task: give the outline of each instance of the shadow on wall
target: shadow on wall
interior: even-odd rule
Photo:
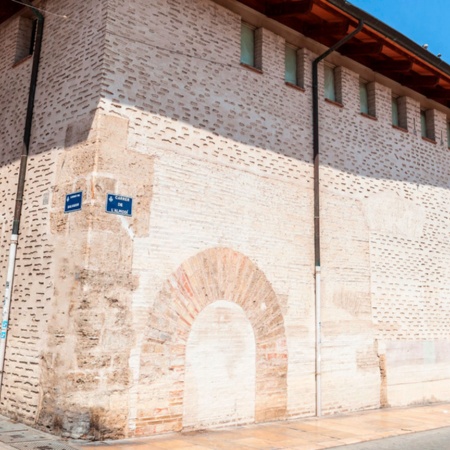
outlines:
[[[184,14],[175,28],[169,17],[180,13],[176,4],[166,6],[164,11],[156,11],[138,0],[141,14],[152,26],[147,30],[130,26],[126,19],[131,12],[127,5],[116,5],[113,14],[115,27],[108,37],[105,63],[110,74],[108,90],[104,90],[102,103],[107,111],[130,118],[130,145],[136,148],[147,148],[153,144],[186,151],[194,156],[220,158],[242,167],[288,178],[312,177],[312,135],[311,64],[305,66],[305,92],[290,88],[284,84],[284,40],[265,29],[262,34],[263,73],[257,73],[239,65],[240,18],[211,2],[197,2],[183,9]],[[359,78],[353,77],[345,82],[344,109],[320,101],[322,165],[343,173],[333,188],[340,191],[342,183],[349,183],[344,174],[350,174],[374,180],[394,180],[415,185],[421,184],[448,189],[450,176],[450,153],[441,151],[442,147],[423,141],[419,135],[393,130],[389,116],[374,122],[361,117],[355,99],[359,94]],[[390,111],[390,94],[376,107]],[[372,188],[377,193],[380,187],[366,186],[357,192],[367,196]],[[167,35],[164,41],[158,40],[156,34],[159,29]],[[192,42],[192,46],[179,46],[180,42]],[[213,28],[218,20],[223,28]],[[393,188],[388,184],[382,187],[388,190]],[[301,165],[297,161],[308,165],[307,170]],[[214,39],[207,39],[210,32]]]
[[[48,151],[58,143],[59,130],[63,129],[65,148],[85,142],[91,132],[95,108],[130,119],[130,150],[162,145],[189,152],[200,157],[224,158],[233,164],[288,178],[312,177],[312,122],[310,78],[311,66],[305,68],[306,93],[287,87],[284,82],[284,39],[263,29],[263,49],[265,61],[261,75],[239,65],[240,19],[214,3],[200,2],[186,8],[178,26],[174,28],[169,18],[180,13],[176,2],[162,11],[138,1],[140,18],[131,28],[127,18],[132,13],[130,5],[110,5],[108,35],[103,67],[107,74],[101,87],[95,70],[92,79],[71,80],[88,98],[78,97],[70,107],[74,108],[77,102],[87,102],[91,107],[71,116],[62,111],[60,101],[64,92],[54,92],[49,96],[41,89],[49,87],[47,80],[51,67],[45,46],[51,44],[48,35],[44,44],[43,62],[37,92],[32,154]],[[441,147],[422,141],[419,136],[392,131],[392,124],[361,119],[358,111],[350,110],[354,105],[339,109],[321,102],[321,118],[322,164],[340,172],[380,180],[392,180],[415,184],[429,185],[448,189],[450,176],[450,154],[440,152]],[[214,40],[207,38],[218,18],[223,24],[223,30],[214,30]],[[168,37],[163,43],[154,36],[161,27]],[[150,22],[146,30],[139,29],[140,21]],[[80,64],[76,55],[70,55],[74,67]],[[191,19],[200,26],[193,29],[189,24]],[[97,31],[88,41],[102,37]],[[308,164],[307,170],[299,166],[296,161]],[[65,82],[56,89],[68,89]],[[184,40],[192,45],[179,46]],[[356,83],[349,86],[356,91],[358,87]],[[50,25],[46,33],[53,31]]]

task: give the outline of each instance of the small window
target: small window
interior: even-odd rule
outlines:
[[[241,63],[254,67],[255,67],[255,29],[249,25],[242,22],[241,25]]]
[[[421,132],[421,136],[426,138],[429,137],[427,132],[426,115],[426,111],[421,109],[420,114]]]
[[[447,125],[447,145],[449,149],[450,147],[450,122],[447,122],[446,127]]]
[[[376,93],[376,84],[373,82],[367,82],[361,79],[359,83],[360,105],[360,110],[361,114],[365,115],[374,119],[376,119],[377,114]]]
[[[421,134],[421,136],[428,139],[435,140],[435,125],[434,110],[429,110],[421,109],[420,112]]]
[[[360,95],[360,111],[361,113],[369,115],[369,101],[368,86],[366,82],[360,81],[359,87]]]
[[[400,97],[393,95],[391,100],[392,108],[392,125],[397,127],[407,132],[409,128],[408,123],[409,118],[408,105],[408,98],[404,96]]]
[[[15,63],[19,62],[30,55],[32,55],[34,50],[35,38],[37,23],[38,20],[22,16],[19,19],[18,33],[17,38],[15,59]]]
[[[399,106],[399,102],[397,97],[392,97],[392,125],[399,127],[400,125]]]
[[[286,45],[285,50],[285,81],[292,84],[298,85],[298,66],[297,49],[291,46]]]
[[[335,72],[334,68],[328,65],[325,65],[324,72],[324,92],[325,98],[334,102],[336,102],[337,98],[336,97],[336,91]]]

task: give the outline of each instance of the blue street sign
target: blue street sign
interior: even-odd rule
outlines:
[[[64,208],[64,212],[66,213],[73,212],[81,210],[82,206],[82,191],[81,191],[69,194],[66,195],[66,199]]]
[[[108,194],[106,201],[106,212],[109,213],[128,216],[132,216],[132,204],[133,200],[131,197],[127,197],[119,195],[112,194]]]

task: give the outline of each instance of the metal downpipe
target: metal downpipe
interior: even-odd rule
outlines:
[[[36,89],[43,35],[44,17],[41,13],[30,5],[28,5],[35,15],[37,22],[31,77],[29,91],[27,109],[19,171],[16,197],[12,230],[10,244],[2,314],[2,318],[0,340],[0,395],[3,385],[3,379],[7,338],[8,334],[11,300],[14,278],[14,273],[22,208],[26,177],[28,156],[30,149],[30,142]]]
[[[322,395],[321,384],[321,297],[320,292],[321,270],[320,237],[320,173],[319,169],[320,165],[319,156],[320,152],[319,131],[319,114],[318,91],[318,64],[361,31],[364,25],[364,21],[360,20],[355,30],[343,38],[314,60],[312,64],[313,105],[313,146],[314,168],[314,243],[315,265],[315,347],[315,357],[316,365],[315,369],[316,389],[316,416],[320,417],[322,413],[321,406],[321,399]]]

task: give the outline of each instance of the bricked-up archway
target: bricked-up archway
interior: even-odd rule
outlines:
[[[256,344],[253,329],[242,308],[232,301],[216,301],[202,310],[194,321],[186,348],[186,354],[184,376],[183,429],[198,429],[215,427],[223,424],[232,425],[251,423],[255,421],[256,363]]]
[[[184,379],[186,346],[193,322],[204,308],[218,300],[233,301],[242,308],[253,328],[256,344],[256,383],[255,422],[286,418],[287,351],[284,322],[275,292],[264,274],[249,258],[238,252],[225,248],[213,248],[200,253],[187,260],[167,280],[150,314],[148,331],[142,351],[140,382],[141,394],[138,418],[136,424],[138,432],[156,432],[181,429],[184,391]],[[155,401],[155,394],[160,400]]]

